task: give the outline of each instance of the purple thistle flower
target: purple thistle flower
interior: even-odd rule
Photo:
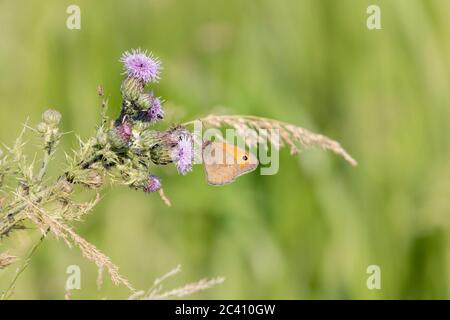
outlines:
[[[126,121],[125,122],[119,123],[114,126],[108,133],[108,140],[111,144],[114,149],[122,150],[128,148],[130,144],[132,136],[132,127],[130,123]]]
[[[143,188],[144,192],[149,193],[155,192],[159,190],[161,187],[162,186],[160,178],[154,175],[149,175],[148,179],[146,183]]]
[[[122,139],[126,141],[130,140],[130,139],[132,135],[132,130],[131,125],[127,122],[125,122],[116,127],[118,133]]]
[[[180,174],[184,175],[192,170],[193,160],[193,143],[192,138],[190,134],[185,132],[180,135],[176,146],[173,151],[172,156],[173,159],[176,164],[177,169]]]
[[[147,116],[150,122],[155,122],[158,120],[163,119],[164,115],[164,112],[161,105],[162,103],[160,99],[161,98],[153,97],[152,95],[151,100],[150,106],[147,112]]]
[[[124,65],[125,73],[130,77],[138,79],[145,83],[158,81],[161,67],[160,61],[150,53],[148,53],[139,49],[134,49],[130,52],[128,51],[123,54],[120,60]]]

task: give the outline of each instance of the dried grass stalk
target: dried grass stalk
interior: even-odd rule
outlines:
[[[108,272],[113,283],[117,285],[121,284],[125,286],[129,289],[134,292],[135,290],[127,279],[120,274],[117,266],[111,262],[110,258],[97,249],[94,245],[90,243],[80,236],[70,227],[56,217],[49,214],[42,208],[33,203],[28,200],[30,206],[26,213],[28,218],[38,226],[43,234],[44,234],[48,228],[57,238],[62,238],[70,248],[74,245],[80,249],[84,257],[94,262],[98,268],[102,269],[105,268]]]
[[[95,199],[87,202],[81,203],[77,203],[69,199],[65,199],[64,207],[63,205],[61,215],[65,220],[69,221],[73,220],[78,221],[82,221],[82,217],[92,211],[94,207],[98,204],[101,199],[100,193],[97,193]]]
[[[194,294],[195,293],[209,289],[217,285],[221,284],[225,281],[225,277],[218,277],[211,279],[203,279],[197,282],[191,283],[181,287],[174,289],[168,291],[162,292],[162,282],[167,279],[181,272],[181,265],[178,266],[161,277],[156,279],[153,285],[147,292],[143,291],[139,291],[130,296],[128,300],[134,300],[138,299],[143,300],[162,300],[172,298],[174,297],[179,298]]]
[[[210,115],[203,118],[199,119],[205,126],[220,127],[228,126],[237,130],[238,135],[244,138],[247,144],[254,144],[256,139],[262,140],[267,139],[277,148],[288,146],[292,154],[297,154],[303,148],[308,148],[316,146],[323,148],[325,150],[329,150],[342,157],[353,166],[357,166],[357,161],[337,142],[323,135],[311,132],[307,129],[284,122],[276,120],[254,116],[234,115]],[[278,145],[275,137],[271,134],[271,130],[277,130],[280,136],[280,140]],[[261,135],[261,129],[266,129],[268,137]],[[255,130],[260,133],[258,137],[254,136]]]
[[[18,259],[17,257],[9,254],[9,252],[2,252],[4,253],[0,253],[0,269],[3,269],[9,266],[17,261]]]
[[[168,207],[171,207],[171,202],[169,198],[165,195],[163,188],[161,188],[158,193],[159,193],[160,197],[163,201]]]
[[[160,277],[155,280],[154,283],[153,288],[157,287],[158,286],[165,280],[176,275],[177,274],[181,272],[181,265],[179,265],[167,273]]]
[[[203,279],[197,282],[191,283],[179,288],[174,289],[161,293],[156,292],[152,292],[147,296],[142,299],[146,300],[160,300],[175,297],[179,298],[183,297],[202,291],[209,289],[217,285],[222,284],[225,280],[224,276],[211,279]]]

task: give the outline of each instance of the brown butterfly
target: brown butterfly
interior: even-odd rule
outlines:
[[[255,155],[231,144],[223,142],[214,142],[208,141],[203,144],[202,157],[207,180],[208,184],[218,186],[228,184],[234,181],[237,177],[255,170],[258,165],[258,161]]]

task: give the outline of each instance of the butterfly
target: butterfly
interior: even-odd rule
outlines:
[[[258,161],[255,155],[231,144],[223,142],[215,142],[207,141],[203,143],[202,156],[207,182],[211,185],[219,186],[231,183],[238,177],[244,174],[254,171],[258,166]]]

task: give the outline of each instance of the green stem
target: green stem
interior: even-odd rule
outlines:
[[[8,232],[14,228],[23,218],[20,213],[28,207],[28,203],[24,200],[20,200],[15,202],[11,204],[4,210],[5,214],[0,218],[0,238],[8,234]],[[37,193],[35,195],[31,201],[34,203],[38,203],[43,199],[54,192],[55,188],[59,186],[57,183],[52,186],[41,190]],[[102,156],[101,152],[96,152],[88,161],[79,164],[81,169],[87,169],[96,162],[101,160]],[[37,177],[38,181],[42,180],[44,176],[51,158],[51,153],[50,151],[45,154],[42,167]],[[67,179],[66,174],[65,174],[60,177],[61,178]],[[72,182],[69,177],[69,182]]]
[[[13,229],[23,218],[21,214],[29,205],[25,200],[20,200],[13,203],[9,205],[7,210],[5,210],[5,214],[0,218],[0,238],[7,235],[9,231]],[[57,185],[44,189],[37,193],[33,198],[28,200],[34,203],[38,203],[42,201],[46,197],[51,194],[52,194]]]
[[[36,178],[36,181],[38,184],[42,183],[43,178],[45,175],[47,171],[48,166],[51,158],[51,154],[52,152],[51,147],[49,147],[44,154],[44,158],[43,159],[41,168]]]
[[[0,299],[1,300],[5,300],[9,298],[13,293],[14,288],[15,284],[22,273],[23,273],[30,263],[32,257],[37,250],[38,248],[45,238],[50,230],[50,228],[48,228],[42,235],[36,244],[33,246],[28,254],[26,259],[22,266],[17,270],[11,282],[6,290],[2,295]]]

